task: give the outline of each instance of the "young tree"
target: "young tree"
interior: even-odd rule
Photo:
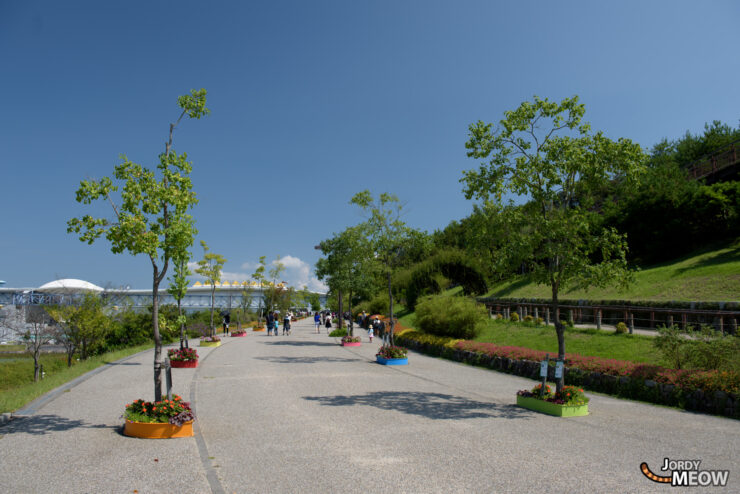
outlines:
[[[182,111],[177,121],[169,125],[169,138],[165,145],[165,152],[159,156],[156,172],[130,161],[123,155],[121,164],[115,167],[113,178],[105,177],[99,180],[83,180],[77,192],[76,200],[86,205],[100,199],[110,201],[114,218],[95,218],[90,215],[68,220],[67,231],[78,235],[81,241],[91,244],[103,235],[111,242],[111,249],[115,254],[127,251],[133,255],[143,254],[148,257],[152,267],[152,319],[155,345],[154,360],[154,395],[156,402],[161,399],[162,346],[158,323],[158,295],[159,287],[166,274],[171,259],[180,255],[192,245],[195,232],[194,222],[188,211],[197,203],[189,175],[193,168],[185,153],[179,155],[172,149],[173,135],[175,129],[184,116],[199,119],[210,112],[206,107],[206,90],[200,89],[178,98],[178,105]],[[124,183],[118,205],[111,195],[119,189],[114,180]]]
[[[285,269],[285,265],[280,261],[281,257],[277,254],[276,260],[272,262],[273,267],[269,269],[268,273],[271,280],[271,285],[267,293],[268,295],[266,299],[268,310],[272,311],[279,295],[282,289],[278,285],[278,280],[282,273]]]
[[[71,367],[73,355],[79,351],[81,360],[86,360],[91,350],[102,341],[111,328],[111,320],[105,312],[103,299],[96,293],[89,292],[84,294],[79,304],[75,305],[56,306],[46,307],[46,311],[57,324],[57,340],[63,344],[66,350],[68,367]]]
[[[394,319],[392,281],[393,274],[402,259],[404,251],[408,249],[413,237],[413,230],[407,226],[401,219],[402,205],[394,194],[382,193],[377,200],[373,200],[372,195],[366,190],[356,194],[349,203],[359,206],[369,217],[360,227],[369,237],[375,258],[386,278],[389,297],[389,315],[390,319],[389,338],[389,344],[394,345],[394,336],[393,332],[395,323]]]
[[[38,381],[41,377],[41,371],[39,359],[42,346],[48,343],[58,335],[50,317],[42,308],[35,306],[24,306],[25,317],[24,324],[25,330],[21,332],[22,339],[26,347],[27,352],[33,357],[34,363],[34,381]]]
[[[190,258],[190,253],[186,251],[180,256],[174,259],[173,258],[174,272],[170,279],[170,284],[167,290],[175,299],[177,303],[178,315],[177,321],[180,327],[180,349],[189,348],[185,327],[186,316],[182,312],[181,302],[187,293],[188,283],[187,277],[192,274],[187,265]]]
[[[265,262],[266,256],[261,256],[257,267],[251,278],[255,281],[257,285],[257,289],[260,290],[260,295],[258,298],[258,325],[261,325],[262,318],[263,314],[262,309],[262,305],[264,297],[264,286],[266,279],[264,275],[265,271]]]
[[[352,296],[359,294],[368,295],[368,288],[372,283],[372,275],[374,271],[373,253],[361,227],[357,226],[348,228],[331,238],[323,241],[318,245],[325,257],[319,260],[316,265],[316,274],[319,279],[325,280],[332,291],[348,293],[349,312],[352,313]],[[353,337],[353,325],[351,315],[347,333]]]
[[[627,246],[625,237],[614,230],[597,227],[591,213],[575,199],[578,190],[598,187],[615,178],[627,181],[636,179],[644,166],[645,156],[641,148],[627,139],[612,141],[599,132],[591,135],[589,125],[581,121],[586,110],[577,97],[567,98],[558,103],[536,97],[533,102],[524,102],[515,110],[505,112],[499,128],[494,132],[491,125],[480,121],[469,126],[468,157],[487,160],[478,169],[465,171],[462,180],[466,197],[491,201],[489,206],[497,207],[507,235],[496,254],[513,266],[526,265],[528,276],[536,282],[550,286],[560,360],[565,358],[564,326],[560,321],[558,296],[562,289],[576,284],[585,287],[617,282],[625,283],[631,278],[625,258]],[[515,206],[512,200],[504,201],[504,194],[512,194],[526,198],[529,202],[522,206]],[[556,388],[563,389],[562,377]]]
[[[204,251],[204,258],[197,262],[199,267],[194,271],[204,277],[211,286],[210,336],[215,334],[214,318],[215,304],[215,293],[216,283],[220,284],[222,268],[228,260],[219,254],[209,252],[206,242],[201,240],[201,245]]]

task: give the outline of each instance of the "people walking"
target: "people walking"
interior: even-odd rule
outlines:
[[[283,319],[283,335],[289,335],[290,333],[290,328],[291,316],[290,312],[286,312]]]
[[[327,314],[325,320],[325,326],[327,330],[327,333],[328,335],[331,331],[332,323],[331,325],[332,318],[331,314]]]
[[[315,312],[314,317],[314,322],[317,335],[318,333],[319,335],[320,331],[321,318],[318,312]]]
[[[272,335],[273,328],[274,318],[273,314],[270,312],[268,312],[266,318],[267,332],[268,336]]]

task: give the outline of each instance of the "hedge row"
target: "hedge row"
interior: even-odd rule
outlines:
[[[740,374],[729,372],[667,369],[659,366],[570,354],[566,354],[565,383],[621,397],[736,418],[740,418]],[[545,358],[546,352],[520,347],[513,347],[433,336],[409,329],[396,336],[396,342],[419,352],[493,369],[534,379],[539,379],[539,362]],[[549,380],[554,380],[554,362],[551,361]]]

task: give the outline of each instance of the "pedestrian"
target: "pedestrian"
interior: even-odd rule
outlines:
[[[320,332],[320,326],[321,320],[320,316],[318,312],[315,312],[314,316],[314,320],[316,332],[318,335]]]
[[[266,318],[267,332],[268,336],[272,335],[273,326],[274,318],[272,313],[268,312]]]
[[[329,314],[327,314],[325,322],[325,326],[327,330],[327,334],[329,334],[331,329],[332,325],[331,326],[332,316]]]
[[[286,312],[286,313],[283,320],[283,335],[290,334],[290,323],[291,317],[290,312]]]
[[[368,332],[369,342],[372,343],[374,335],[374,329],[372,325],[368,328]]]

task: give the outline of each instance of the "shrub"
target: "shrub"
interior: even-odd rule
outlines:
[[[573,386],[564,386],[560,392],[555,394],[555,399],[562,402],[562,404],[576,406],[587,404],[590,400],[584,394],[583,389]]]
[[[625,323],[623,322],[619,322],[615,327],[615,333],[618,334],[622,334],[627,333],[628,329]]]
[[[514,322],[518,322],[519,321],[519,317],[518,313],[514,312],[513,312],[510,317],[510,320]]]
[[[347,331],[346,328],[337,328],[332,331],[329,335],[331,337],[342,337],[347,335]]]
[[[524,323],[532,324],[534,320],[533,316],[529,315],[528,315],[524,317],[523,320]]]
[[[658,327],[658,335],[653,339],[653,344],[661,353],[664,361],[671,367],[675,369],[679,369],[686,368],[689,363],[689,352],[688,347],[689,341],[685,338],[683,333],[678,326],[674,325],[669,327]]]
[[[488,317],[485,307],[468,297],[453,297],[442,295],[434,295],[421,298],[416,308],[416,320],[421,329],[429,333],[456,338],[474,338],[483,328]]]
[[[541,317],[537,317],[534,322],[535,322],[535,325],[542,325],[544,323],[544,319]]]

